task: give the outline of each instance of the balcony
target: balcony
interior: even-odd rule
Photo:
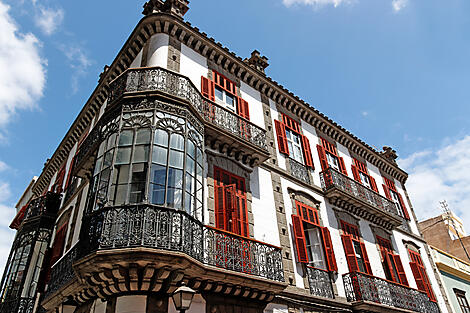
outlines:
[[[331,299],[335,298],[331,280],[329,272],[319,269],[308,266],[306,268],[309,285],[310,293],[313,295],[322,297],[331,298]]]
[[[309,169],[304,164],[300,163],[295,160],[291,158],[288,159],[289,169],[291,175],[307,184],[311,184],[310,176],[309,173]]]
[[[206,141],[212,141],[213,146],[225,150],[239,158],[249,158],[251,163],[260,163],[267,159],[269,155],[267,148],[266,131],[249,121],[205,98],[187,77],[163,68],[156,67],[152,68],[140,68],[128,69],[116,79],[110,83],[110,93],[108,101],[111,104],[124,96],[134,96],[144,94],[156,94],[161,93],[187,103],[197,112],[205,123]]]
[[[436,302],[432,302],[428,297],[426,293],[376,277],[360,273],[349,273],[343,275],[343,279],[346,295],[348,302],[353,302],[353,306],[360,310],[361,308],[365,311],[373,311],[372,307],[377,304],[383,305],[396,308],[425,313],[439,313],[440,311]]]
[[[186,279],[190,288],[197,289],[204,285],[205,291],[226,292],[233,290],[234,294],[260,300],[265,299],[270,293],[285,289],[281,248],[206,226],[185,212],[151,205],[138,205],[122,207],[108,207],[92,214],[85,223],[88,230],[87,239],[72,249],[60,260],[53,267],[46,297],[46,307],[54,307],[47,303],[56,301],[54,294],[61,290],[60,294],[65,295],[64,289],[74,291],[81,288],[76,276],[89,277],[88,283],[92,285],[105,286],[125,279],[129,280],[105,292],[111,293],[141,290],[168,291],[178,280]],[[135,270],[142,271],[142,276],[133,276]]]
[[[402,225],[403,219],[399,214],[395,203],[380,195],[374,191],[362,185],[354,180],[331,168],[320,173],[320,178],[324,192],[330,203],[387,229],[392,229]]]

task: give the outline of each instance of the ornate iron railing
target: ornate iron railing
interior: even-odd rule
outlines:
[[[188,101],[201,115],[207,122],[243,140],[247,141],[261,149],[267,150],[266,131],[247,120],[203,97],[199,91],[188,78],[163,68],[155,67],[153,68],[141,68],[129,69],[122,74],[110,83],[109,103],[114,101],[126,93],[152,91],[159,91]]]
[[[376,277],[360,273],[349,273],[342,276],[343,280],[347,299],[349,302],[364,301],[368,301],[390,306],[409,310],[417,312],[430,313],[440,313],[437,303],[430,300],[426,293]]]
[[[24,297],[10,301],[6,301],[0,304],[0,312],[3,313],[13,313],[11,312],[20,313],[33,313],[35,303],[35,299],[33,298],[29,298]]]
[[[72,248],[52,267],[50,279],[48,283],[47,291],[45,297],[47,297],[52,294],[63,286],[69,282],[75,277],[75,273],[72,266],[73,262],[76,261],[78,253],[77,245]]]
[[[332,284],[330,275],[327,271],[307,266],[306,268],[309,285],[310,292],[312,295],[324,297],[329,298],[335,298]]]
[[[309,184],[311,183],[308,169],[304,164],[300,163],[295,160],[291,158],[289,158],[290,171],[292,175],[293,176],[306,183]]]
[[[336,188],[350,195],[367,203],[372,206],[397,218],[401,219],[396,206],[394,202],[380,195],[374,191],[364,186],[352,179],[344,175],[338,171],[332,168],[328,168],[328,169],[320,173],[321,182],[324,190],[328,190],[332,188]]]
[[[51,215],[56,214],[61,200],[61,195],[55,193],[49,192],[45,195],[32,200],[28,206],[25,215],[25,220],[45,214]]]
[[[206,226],[185,212],[151,205],[138,205],[122,207],[109,207],[94,213],[87,217],[88,240],[81,245],[80,257],[97,250],[106,250],[118,248],[145,247],[182,252],[205,264],[278,281],[284,281],[281,248],[276,247],[247,238],[225,232]]]

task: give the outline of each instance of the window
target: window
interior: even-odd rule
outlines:
[[[419,253],[412,250],[408,249],[409,254],[411,262],[410,261],[410,266],[412,270],[416,283],[418,290],[426,292],[428,296],[431,301],[436,301],[436,299],[433,291],[428,277],[423,262]]]
[[[372,275],[372,272],[366,249],[364,244],[361,240],[358,227],[343,221],[340,222],[343,234],[341,235],[350,273],[351,272],[356,272],[357,271],[371,275]]]
[[[343,158],[338,155],[337,151],[336,146],[332,144],[328,141],[320,137],[321,145],[317,145],[317,149],[319,156],[320,161],[323,171],[325,171],[329,168],[333,168],[334,170],[338,171],[347,176],[348,175],[346,169]]]
[[[65,162],[58,172],[54,185],[51,187],[51,191],[57,193],[61,193],[63,190],[63,186],[64,178],[66,170],[66,162]]]
[[[301,129],[300,124],[291,118],[284,114],[282,114],[282,121],[275,120],[275,125],[277,137],[279,152],[284,154],[288,156],[297,162],[304,164],[308,167],[313,168],[313,160],[312,158],[309,140],[301,134]]]
[[[215,188],[215,202],[216,228],[228,231],[245,237],[249,237],[248,217],[246,201],[245,179],[214,166]]]
[[[214,80],[210,80],[203,76],[201,78],[201,94],[210,100],[215,102],[221,105],[225,108],[231,111],[236,112],[240,116],[248,120],[250,119],[249,115],[249,111],[248,102],[237,96],[237,88],[234,82],[233,82],[217,72],[213,71]]]
[[[392,200],[395,204],[397,209],[397,213],[407,219],[410,220],[410,216],[409,215],[404,201],[402,197],[398,192],[395,185],[394,181],[391,180],[385,177],[383,177],[385,184],[384,182],[383,187],[386,197],[390,200]]]
[[[377,236],[377,242],[379,246],[381,255],[381,259],[386,278],[388,280],[408,286],[408,282],[406,276],[403,266],[401,262],[400,256],[394,253],[390,240]]]
[[[454,288],[454,292],[456,296],[458,303],[462,312],[463,313],[470,313],[470,307],[466,298],[466,294],[464,291]]]
[[[353,163],[351,167],[354,178],[357,181],[366,187],[373,190],[378,193],[378,190],[377,185],[375,179],[371,176],[370,176],[365,163],[361,162],[354,158],[353,159]]]
[[[337,272],[337,266],[330,234],[328,229],[319,225],[318,210],[300,202],[296,201],[297,215],[292,215],[292,219],[295,243],[296,244],[298,261],[319,269]]]

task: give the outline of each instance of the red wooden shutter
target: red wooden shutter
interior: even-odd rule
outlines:
[[[361,181],[359,172],[356,166],[355,165],[351,165],[351,167],[353,175],[354,178],[357,182],[362,183]]]
[[[307,252],[305,235],[301,219],[298,215],[292,215],[293,228],[295,239],[296,246],[297,250],[298,261],[301,263],[307,263],[309,262]]]
[[[52,249],[51,258],[51,266],[57,262],[60,258],[61,257],[63,252],[66,233],[67,227],[67,223],[65,223],[57,230]]]
[[[410,262],[410,266],[412,270],[417,286],[418,290],[426,292],[426,287],[425,287],[421,272],[420,272],[418,263],[414,262]]]
[[[202,95],[212,101],[216,100],[215,99],[214,95],[214,91],[215,85],[214,87],[214,82],[203,76],[201,76],[201,91]]]
[[[321,165],[323,171],[327,170],[329,167],[329,165],[327,159],[325,150],[323,146],[319,145],[317,145],[317,149]]]
[[[305,161],[305,165],[312,168],[312,169],[314,168],[312,156],[311,149],[309,141],[307,137],[302,135],[302,142],[304,155]]]
[[[352,241],[352,237],[349,235],[341,235],[342,239],[343,245],[345,252],[349,270],[349,272],[355,272],[359,270],[354,249]]]
[[[67,178],[65,186],[64,190],[65,189],[66,191],[71,181],[71,177],[72,171],[75,161],[75,156],[74,156],[71,161],[69,166],[69,170],[67,176]],[[78,152],[78,147],[77,150]]]
[[[377,193],[379,193],[377,185],[375,179],[371,176],[369,176],[372,189]]]
[[[328,270],[333,272],[337,272],[338,270],[334,252],[333,245],[331,239],[330,233],[327,227],[321,227],[321,231],[323,239],[323,242],[325,250],[327,262]]]
[[[405,272],[399,255],[393,255],[393,259],[395,263],[397,270],[399,278],[400,283],[404,285],[409,286]]]
[[[338,157],[340,166],[340,169],[343,175],[344,174],[345,176],[349,176],[348,175],[345,164],[343,157]]]
[[[247,101],[243,100],[241,97],[237,97],[237,107],[238,115],[248,120],[250,120],[249,110],[249,106]]]
[[[410,218],[409,214],[407,210],[407,206],[406,208],[405,203],[401,195],[401,194],[398,193],[398,195],[401,207],[402,207],[404,217],[408,220],[410,220]]]
[[[225,213],[224,194],[224,190],[223,186],[217,186],[216,184],[216,197],[215,202],[216,208],[215,212],[216,218],[216,228],[223,229],[225,229],[226,226],[225,221]]]
[[[275,120],[275,125],[278,143],[279,148],[279,152],[284,154],[289,155],[288,145],[286,135],[285,124],[277,120]]]
[[[362,250],[363,258],[367,274],[372,275],[373,275],[369,260],[365,246],[366,245],[362,242],[360,242],[361,252]]]
[[[431,301],[436,301],[436,299],[433,291],[429,280],[425,269],[423,266],[418,265],[419,270],[420,270],[424,285],[426,289],[426,292],[428,296]]]
[[[390,192],[388,188],[384,183],[383,186],[382,184],[386,197],[390,200],[392,200]]]
[[[235,186],[233,183],[232,185],[224,186],[225,200],[225,206],[226,226],[225,230],[238,234],[240,233],[239,225],[240,219],[240,213],[237,209],[237,199],[235,191]]]

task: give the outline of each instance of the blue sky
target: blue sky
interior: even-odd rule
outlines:
[[[447,199],[452,209],[465,219],[465,208],[470,205],[470,152],[470,105],[470,37],[470,2],[463,0],[282,0],[192,0],[186,19],[242,57],[248,57],[252,50],[257,49],[269,58],[268,75],[368,143],[380,149],[384,145],[394,146],[400,157],[400,163],[410,174],[408,188],[419,219],[439,214],[438,201]],[[45,160],[50,157],[92,91],[105,64],[110,63],[141,17],[143,0],[119,1],[0,0],[0,90],[0,245],[0,255],[7,255],[13,232],[5,229],[14,214],[12,208],[33,176],[40,174]],[[466,223],[470,232],[470,214]]]

